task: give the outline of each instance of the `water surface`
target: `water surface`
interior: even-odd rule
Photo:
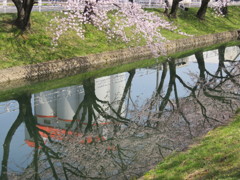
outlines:
[[[240,63],[240,50],[239,46],[226,47],[222,46],[217,49],[205,52],[201,51],[187,57],[179,59],[168,58],[164,63],[145,68],[135,69],[125,72],[99,78],[89,78],[84,80],[82,84],[50,90],[33,94],[26,92],[8,101],[0,102],[0,142],[1,146],[0,151],[1,179],[72,179],[128,179],[132,177],[138,177],[153,167],[174,151],[181,151],[187,148],[197,137],[201,136],[213,128],[227,123],[234,114],[240,103],[239,99],[240,91],[239,83]]]

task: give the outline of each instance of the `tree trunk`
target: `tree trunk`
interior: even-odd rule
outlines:
[[[220,5],[221,5],[219,8],[219,13],[225,16],[226,15],[228,14],[228,6],[227,8],[228,4],[228,0],[218,0],[220,1]]]
[[[173,0],[171,11],[169,15],[170,17],[174,18],[178,17],[176,16],[179,4],[180,1],[183,1],[181,0]]]
[[[228,13],[228,9],[227,5],[225,6],[223,6],[220,10],[222,14],[223,15],[227,15]]]
[[[14,3],[17,9],[17,19],[15,21],[16,26],[23,31],[30,29],[31,26],[30,21],[30,15],[34,4],[34,0],[22,0],[24,1],[18,0],[13,0]]]
[[[196,16],[198,16],[196,17],[202,20],[204,19],[207,9],[208,5],[208,4],[210,0],[202,0],[201,6],[198,11]]]
[[[89,1],[85,1],[86,4],[85,5],[83,13],[86,18],[86,22],[89,23],[93,24],[92,16],[95,15],[93,5],[94,7],[94,3]],[[98,1],[99,0],[96,0],[96,4]]]
[[[163,1],[165,2],[165,7],[164,14],[167,15],[168,13],[168,12],[170,5],[168,0]]]

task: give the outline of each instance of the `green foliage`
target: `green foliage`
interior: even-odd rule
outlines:
[[[215,33],[233,30],[239,29],[240,25],[240,22],[238,18],[240,17],[240,7],[236,7],[230,6],[232,7],[228,7],[229,14],[225,17],[216,17],[212,9],[208,8],[206,15],[205,20],[199,20],[196,16],[198,9],[199,8],[189,8],[189,10],[188,11],[184,11],[180,9],[178,11],[178,18],[174,19],[169,19],[169,18],[165,16],[165,19],[167,19],[173,23],[174,25],[178,27],[178,30],[182,30],[181,31],[191,35],[202,35],[211,33]],[[182,36],[175,33],[171,33],[167,31],[162,31],[163,34],[166,38],[171,39],[177,39],[182,38]],[[162,15],[162,14],[164,10],[162,9],[147,9],[148,11],[152,11]]]
[[[211,131],[197,144],[189,148],[186,152],[176,153],[169,157],[164,161],[158,165],[155,169],[147,173],[142,179],[203,179],[239,179],[240,177],[240,137],[240,116],[238,115],[232,123],[228,126],[223,126]]]
[[[60,14],[56,12],[33,12],[31,21],[32,25],[31,31],[26,33],[22,34],[10,23],[15,18],[16,18],[14,14],[0,14],[0,45],[1,47],[0,52],[0,56],[1,60],[0,69],[15,66],[30,64],[52,60],[59,59],[64,59],[88,54],[114,50],[128,47],[124,43],[117,41],[113,41],[109,42],[104,32],[99,31],[91,25],[86,25],[86,38],[83,40],[78,37],[74,32],[69,31],[64,37],[60,39],[59,45],[55,47],[52,45],[52,41],[53,33],[50,29],[51,19]]]
[[[215,44],[211,46],[206,47],[202,47],[191,50],[187,50],[187,51],[180,52],[170,55],[169,56],[176,59],[183,58],[187,56],[189,56],[196,53],[196,52],[201,51],[209,51],[219,48],[221,46],[226,46],[224,47],[233,46],[238,46],[240,45],[240,41],[239,40],[235,40],[235,41],[226,42],[226,43]]]
[[[0,69],[15,66],[30,64],[58,59],[64,59],[88,54],[114,50],[119,49],[126,48],[130,46],[144,45],[144,40],[137,44],[137,42],[130,42],[130,44],[126,44],[118,40],[109,41],[104,32],[98,30],[94,27],[90,25],[86,25],[86,38],[83,40],[78,37],[75,33],[70,31],[61,38],[58,46],[54,47],[51,42],[52,42],[53,31],[52,33],[49,27],[51,23],[50,20],[56,16],[61,15],[60,12],[33,12],[31,18],[32,27],[31,31],[23,34],[16,29],[11,23],[17,16],[14,14],[0,14],[0,62],[1,60]],[[229,7],[229,14],[226,18],[218,17],[213,17],[211,9],[208,10],[205,21],[198,20],[195,16],[198,8],[192,8],[187,12],[179,10],[178,19],[169,19],[162,14],[163,10],[161,9],[146,9],[149,11],[153,11],[157,13],[170,21],[182,31],[192,35],[201,35],[211,33],[221,32],[240,28],[240,22],[238,19],[240,15],[239,7]],[[163,35],[168,39],[172,40],[187,37],[177,33],[177,31],[160,30]],[[114,11],[109,14],[108,16],[114,20]],[[127,33],[131,36],[130,29],[126,29]]]

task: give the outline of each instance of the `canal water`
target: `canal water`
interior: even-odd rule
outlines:
[[[166,62],[149,67],[129,70],[130,71],[98,78],[92,78],[84,79],[82,84],[54,89],[33,94],[27,92],[20,94],[14,98],[0,103],[0,167],[1,179],[109,179],[128,179],[141,176],[145,172],[152,168],[172,152],[184,150],[199,137],[215,127],[228,123],[229,119],[233,116],[240,104],[240,50],[239,46],[228,47],[222,46],[210,51],[201,51],[181,59],[168,58]]]

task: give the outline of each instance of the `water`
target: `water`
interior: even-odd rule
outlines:
[[[236,46],[231,47],[221,47],[213,51],[199,52],[181,59],[175,59],[169,58],[164,64],[157,64],[152,67],[136,69],[121,73],[95,79],[93,78],[85,79],[82,84],[50,90],[34,94],[27,92],[20,95],[15,99],[0,103],[0,141],[2,145],[0,149],[1,179],[40,179],[128,179],[132,177],[138,177],[153,167],[174,151],[182,151],[197,138],[215,127],[227,123],[239,106],[240,89],[239,85],[240,65],[240,48]]]

